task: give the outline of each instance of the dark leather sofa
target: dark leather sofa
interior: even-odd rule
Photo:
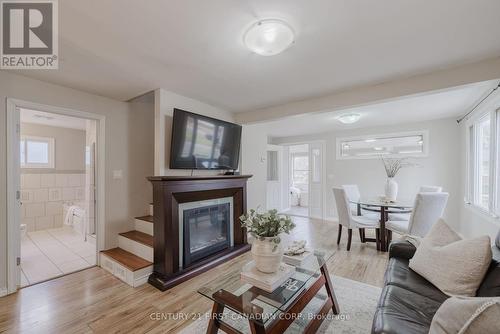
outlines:
[[[432,319],[438,308],[448,297],[424,278],[409,268],[409,262],[416,250],[414,246],[406,241],[394,241],[390,244],[389,251],[390,260],[385,275],[385,283],[375,314],[371,333],[376,334],[419,334],[428,333]],[[496,238],[495,246],[492,247],[493,259],[486,275],[477,292],[477,296],[487,297],[500,296],[500,231]]]

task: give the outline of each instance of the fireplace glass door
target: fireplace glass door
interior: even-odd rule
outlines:
[[[184,237],[183,243],[184,247],[183,252],[183,268],[187,267],[192,263],[218,252],[226,248],[230,247],[230,203],[222,203],[220,204],[210,205],[197,208],[188,209],[183,211],[183,232]]]

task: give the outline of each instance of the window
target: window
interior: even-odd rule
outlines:
[[[20,162],[22,168],[54,168],[54,138],[39,137],[27,136],[22,136],[20,143]]]
[[[369,135],[346,138],[337,138],[337,159],[375,159],[381,156],[392,157],[402,157],[406,156],[417,157],[427,156],[428,138],[428,131],[418,131],[416,132],[397,133],[389,134]]]
[[[467,191],[468,197],[467,202],[484,211],[497,216],[499,207],[498,202],[498,182],[496,174],[498,162],[498,146],[499,120],[498,111],[484,114],[471,120],[468,127],[468,143],[469,147],[468,152],[468,187]]]
[[[292,176],[293,184],[308,184],[309,180],[308,181],[309,175],[309,158],[307,153],[302,154],[300,153],[296,153],[292,155]]]

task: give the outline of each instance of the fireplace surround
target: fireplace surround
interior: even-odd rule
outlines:
[[[148,282],[163,291],[243,253],[250,249],[246,239],[246,233],[237,219],[246,211],[246,182],[252,175],[217,175],[213,176],[157,176],[147,178],[153,185],[154,227],[154,261],[153,272],[149,278]],[[186,237],[194,237],[187,241]]]

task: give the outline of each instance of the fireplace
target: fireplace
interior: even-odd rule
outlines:
[[[251,175],[202,175],[198,176],[156,176],[148,178],[153,186],[154,226],[154,257],[153,272],[150,276],[148,282],[163,291],[204,272],[250,250],[250,245],[247,244],[246,231],[241,225],[238,218],[246,211],[246,184]]]
[[[233,214],[232,197],[226,197],[224,198],[184,203],[179,205],[179,264],[181,269],[189,267],[192,263],[228,248],[234,245],[232,228]]]

